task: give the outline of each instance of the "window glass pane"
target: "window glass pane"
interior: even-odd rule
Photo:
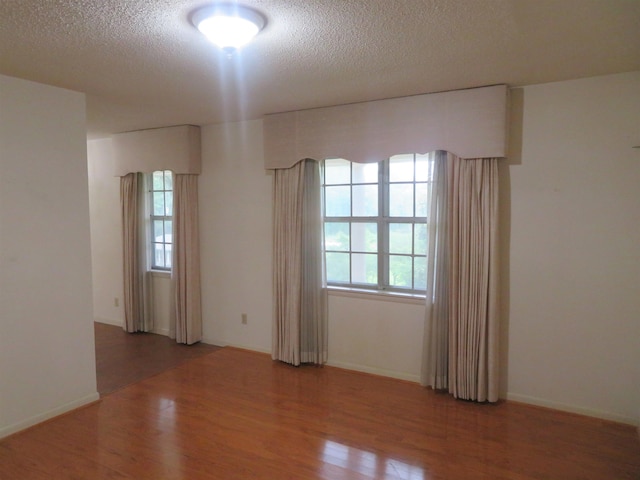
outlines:
[[[331,187],[325,187],[325,199],[326,203],[325,214],[328,217],[347,217],[351,215],[350,192],[350,186],[333,186]]]
[[[417,256],[419,257],[414,257],[414,289],[418,290],[426,290],[426,257]]]
[[[153,223],[153,240],[156,242],[163,242],[164,224],[163,220],[154,220]]]
[[[164,193],[162,192],[153,192],[153,214],[159,216],[164,216],[165,212]]]
[[[172,220],[168,220],[163,223],[165,223],[164,238],[164,242],[168,243],[172,243]]]
[[[408,155],[397,155],[390,158],[389,165],[389,178],[390,182],[414,181],[414,177],[413,168],[414,170],[413,159],[413,154]]]
[[[360,284],[377,284],[377,255],[373,254],[358,254],[354,253],[352,256],[352,282]]]
[[[377,252],[378,239],[377,238],[377,223],[357,223],[353,222],[351,226],[351,241],[352,239],[351,248],[352,251],[361,252]]]
[[[414,224],[414,254],[419,255],[426,255],[427,251],[427,224]]]
[[[164,190],[173,190],[172,173],[172,172],[168,170],[164,172],[165,186]]]
[[[325,249],[328,250],[349,251],[349,222],[327,222],[325,225]]]
[[[355,185],[352,187],[353,197],[353,216],[377,216],[378,212],[378,185]]]
[[[154,266],[160,267],[164,267],[164,251],[163,244],[159,243],[155,243],[153,244],[154,250],[154,255],[155,261]]]
[[[415,183],[416,194],[415,199],[416,204],[415,217],[427,217],[428,193],[428,183]]]
[[[389,253],[396,254],[403,253],[412,254],[412,224],[396,223],[391,223],[389,226]]]
[[[165,264],[166,268],[171,268],[172,266],[172,245],[170,244],[166,244],[165,247]]]
[[[164,176],[162,171],[154,171],[153,174],[152,178],[153,178],[152,184],[153,184],[152,190],[162,190],[164,189],[163,180]]]
[[[408,217],[413,216],[413,184],[393,184],[389,186],[389,215],[392,217]]]
[[[428,160],[429,156],[427,155],[416,155],[416,181],[431,181],[431,162]]]
[[[433,163],[429,161],[429,155],[416,155],[416,182],[431,182],[431,174],[432,170],[431,167]]]
[[[324,161],[325,171],[325,184],[350,184],[350,162],[343,159],[328,159]]]
[[[379,163],[370,163],[364,164],[356,163],[352,163],[352,174],[353,178],[352,183],[356,184],[359,183],[378,183],[378,173]]]
[[[165,195],[165,205],[166,211],[165,215],[168,216],[172,216],[173,214],[173,192],[166,192]]]
[[[349,270],[350,271],[349,259],[350,255],[347,253],[326,252],[326,269],[327,281],[332,282],[341,282],[348,283],[350,280]]]
[[[390,286],[411,288],[412,284],[412,256],[407,256],[389,255],[389,280]]]

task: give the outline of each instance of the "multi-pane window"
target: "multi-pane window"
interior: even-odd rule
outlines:
[[[151,265],[153,269],[162,270],[170,270],[172,262],[172,227],[173,205],[173,179],[171,171],[168,170],[164,171],[156,171],[152,173],[150,190],[151,200],[150,218],[151,224]]]
[[[431,178],[431,163],[427,155],[398,155],[379,163],[360,164],[341,159],[328,159],[324,161],[323,186],[326,272],[328,285],[423,294],[426,288],[427,219],[427,203]]]

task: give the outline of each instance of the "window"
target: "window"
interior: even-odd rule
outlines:
[[[426,287],[427,207],[431,177],[431,163],[426,155],[412,155],[396,155],[380,163],[358,164],[342,159],[328,159],[324,161],[323,176],[323,193],[326,271],[328,285],[363,289],[401,292],[415,294],[424,294]]]
[[[155,171],[151,176],[150,195],[151,251],[151,268],[157,270],[171,270],[172,252],[172,225],[173,203],[173,179],[171,170]]]

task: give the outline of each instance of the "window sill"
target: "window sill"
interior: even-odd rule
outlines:
[[[381,291],[375,291],[360,289],[350,288],[331,286],[327,286],[328,296],[334,296],[355,298],[399,303],[421,305],[425,305],[425,295],[409,294],[395,292]]]
[[[171,276],[171,271],[159,270],[149,270],[149,274],[150,273],[152,277],[161,278],[170,278]]]

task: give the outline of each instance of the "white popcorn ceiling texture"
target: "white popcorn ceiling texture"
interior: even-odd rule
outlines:
[[[87,93],[89,136],[178,124],[206,124],[257,118],[270,113],[503,83],[516,86],[621,72],[640,70],[640,0],[242,0],[242,4],[259,10],[267,19],[267,27],[247,46],[230,59],[212,45],[188,22],[191,11],[209,2],[189,0],[0,0],[0,73]]]

